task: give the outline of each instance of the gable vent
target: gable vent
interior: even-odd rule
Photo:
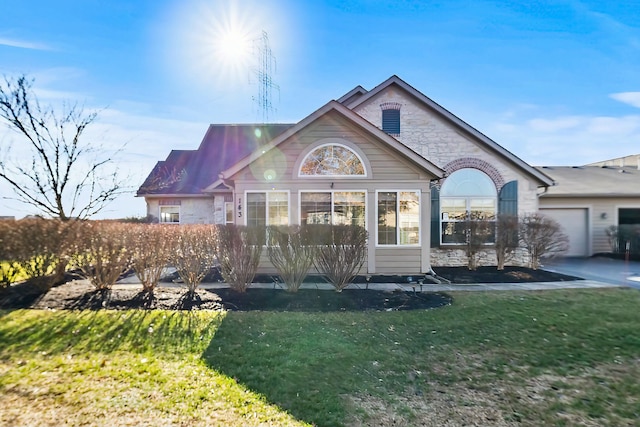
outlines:
[[[380,105],[382,112],[382,130],[387,133],[394,136],[400,136],[400,112],[401,104],[393,102],[387,102]]]

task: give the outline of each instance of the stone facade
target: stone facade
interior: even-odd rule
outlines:
[[[199,224],[203,223],[207,224],[220,223],[215,221],[217,215],[215,206],[219,204],[214,202],[214,198],[196,198],[183,197],[179,198],[172,198],[171,206],[179,203],[180,209],[180,224]],[[147,215],[155,219],[159,218],[160,206],[161,201],[166,199],[147,198]]]
[[[401,130],[397,139],[430,161],[444,169],[448,165],[454,165],[464,157],[468,162],[476,159],[491,165],[499,175],[491,176],[495,183],[504,183],[514,180],[518,180],[518,208],[519,214],[532,213],[538,210],[537,185],[533,179],[518,171],[516,167],[490,151],[479,141],[474,140],[472,136],[463,133],[443,118],[400,88],[391,86],[377,96],[356,107],[354,111],[378,127],[382,127],[381,105],[392,103],[400,104]]]
[[[432,267],[456,266],[468,266],[468,260],[464,249],[449,249],[431,248],[431,263]],[[497,265],[496,254],[494,248],[488,248],[480,252],[478,259],[478,266],[493,266]],[[507,262],[506,265],[517,266],[527,266],[529,259],[527,253],[524,249],[519,248]]]

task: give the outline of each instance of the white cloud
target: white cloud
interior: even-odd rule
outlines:
[[[560,117],[551,119],[537,118],[529,120],[528,124],[532,130],[546,133],[555,132],[576,128],[582,125],[582,118],[577,116],[567,116],[565,117]]]
[[[43,43],[31,42],[21,40],[5,38],[0,37],[0,45],[17,48],[37,50],[53,50],[51,47]]]
[[[530,164],[537,165],[581,165],[602,160],[640,153],[640,115],[612,116],[597,116],[581,115],[561,116],[553,118],[547,117],[527,117],[523,113],[519,116],[501,120],[490,124],[486,131],[488,136]]]
[[[640,109],[640,92],[621,92],[619,93],[614,93],[609,95],[609,97],[616,100]]]
[[[121,196],[100,213],[96,218],[120,218],[130,216],[142,216],[146,213],[144,200],[134,197],[135,191],[158,161],[164,160],[172,149],[197,149],[207,129],[208,124],[179,120],[152,117],[153,111],[142,114],[125,109],[109,108],[100,112],[97,120],[88,127],[83,137],[83,141],[90,141],[93,146],[103,150],[107,154],[123,148],[116,158],[115,164],[122,174],[127,177],[127,184],[131,187],[132,193]],[[20,136],[2,124],[0,128],[0,147],[7,148],[11,143],[11,154],[14,159],[16,154],[22,153],[21,157],[28,158],[28,151],[21,149]],[[13,215],[20,217],[35,212],[27,206],[11,200],[3,200],[0,195],[0,215]],[[0,181],[0,194],[9,196],[13,193]],[[125,102],[116,104],[122,106],[133,107]],[[138,110],[145,109],[140,105]]]

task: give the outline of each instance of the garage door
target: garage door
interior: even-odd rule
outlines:
[[[589,256],[588,239],[587,216],[587,209],[575,208],[546,208],[540,210],[541,213],[554,219],[561,224],[565,232],[569,237],[569,249],[565,256]]]

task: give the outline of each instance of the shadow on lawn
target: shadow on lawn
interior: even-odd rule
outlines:
[[[345,372],[344,367],[355,367],[356,361],[346,363],[344,358],[351,359],[358,353],[356,346],[350,351],[346,348],[327,348],[324,340],[313,341],[314,333],[309,331],[308,322],[320,322],[320,316],[335,316],[335,313],[287,313],[286,321],[292,320],[296,323],[278,324],[285,320],[280,313],[239,313],[229,312],[202,356],[207,366],[233,379],[247,389],[264,396],[268,402],[286,411],[299,420],[318,426],[344,426],[347,415],[346,396],[355,392],[358,383],[350,369]]]

